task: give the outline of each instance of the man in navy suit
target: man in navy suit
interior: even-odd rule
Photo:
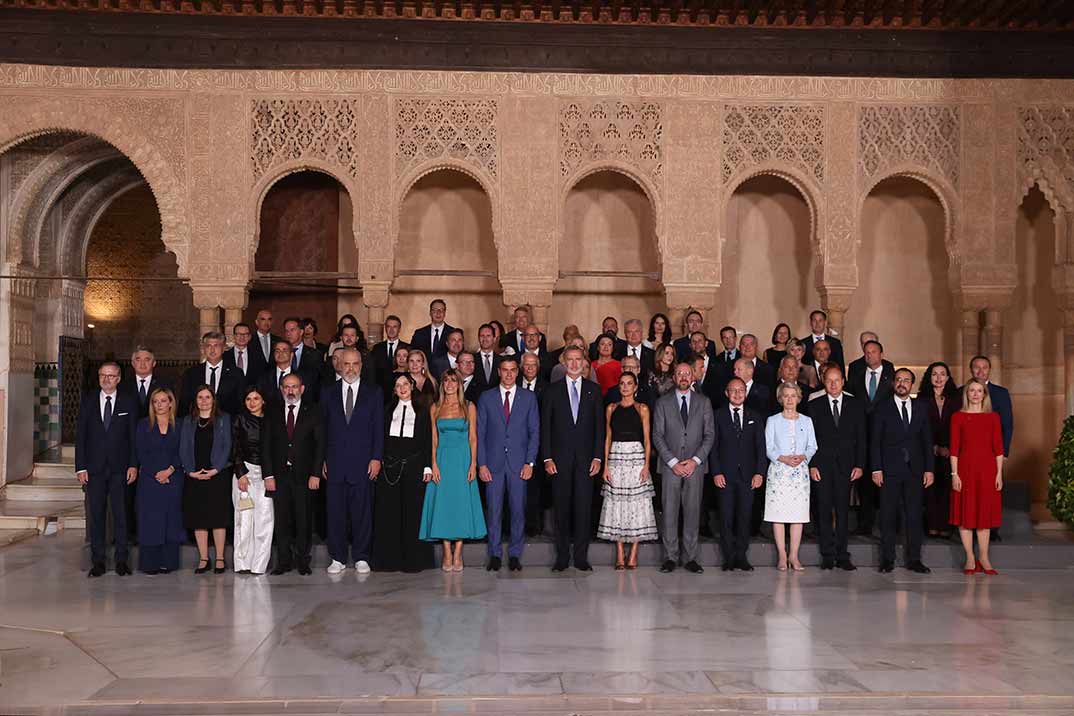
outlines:
[[[583,378],[584,354],[579,348],[567,348],[563,354],[567,372],[565,379],[546,391],[540,416],[544,470],[552,481],[556,519],[556,560],[552,571],[563,571],[569,565],[573,535],[573,557],[576,570],[592,571],[588,558],[592,516],[591,512],[595,477],[600,473],[605,441],[605,419],[599,386]]]
[[[808,365],[813,364],[813,355],[812,350],[815,343],[822,340],[827,340],[831,349],[830,360],[838,364],[841,368],[845,368],[843,347],[840,340],[828,332],[828,316],[823,310],[815,310],[810,313],[811,334],[800,340],[805,348],[804,362]]]
[[[999,415],[1000,419],[1005,458],[1009,457],[1009,453],[1013,435],[1014,424],[1012,403],[1009,392],[1005,387],[990,382],[991,363],[989,357],[978,355],[972,358],[969,366],[972,376],[986,384],[992,404],[993,410]]]
[[[720,534],[723,571],[735,570],[754,571],[747,557],[753,508],[754,492],[762,486],[767,465],[765,438],[765,416],[745,405],[747,384],[737,377],[730,380],[725,390],[727,405],[716,409],[715,424],[716,438],[709,454],[709,470],[713,477],[713,483],[719,491],[719,506],[721,518]]]
[[[655,350],[643,345],[643,324],[641,320],[636,318],[631,318],[624,322],[624,331],[626,339],[623,356],[619,357],[621,361],[628,356],[636,357],[639,361],[638,384],[639,388],[647,383],[647,378],[655,363]]]
[[[273,315],[270,310],[264,309],[258,311],[254,321],[256,330],[249,345],[251,353],[252,360],[260,361],[259,371],[267,370],[273,363],[272,351],[274,344],[282,338],[272,333]]]
[[[110,505],[113,522],[115,545],[115,568],[117,575],[125,576],[131,573],[128,563],[128,538],[125,510],[126,487],[137,479],[137,470],[134,439],[136,424],[140,414],[137,402],[131,395],[118,392],[121,375],[120,366],[114,362],[106,362],[98,370],[99,388],[83,396],[77,421],[75,463],[76,476],[88,496],[92,567],[87,576],[98,577],[106,572],[106,515]]]
[[[879,341],[867,340],[863,348],[863,368],[852,373],[846,387],[851,394],[863,401],[867,420],[867,434],[870,429],[872,415],[877,407],[890,399],[893,390],[895,367],[883,358],[883,347]],[[872,536],[877,501],[877,489],[872,481],[862,480],[856,484],[860,504],[858,516],[858,534],[865,536]]]
[[[686,331],[684,335],[673,342],[676,351],[677,361],[687,361],[691,353],[695,352],[691,344],[692,334],[703,331],[704,321],[702,314],[698,311],[691,309],[685,316]],[[705,352],[712,358],[716,358],[716,349],[713,341],[706,339],[706,347]]]
[[[923,490],[931,486],[934,478],[934,456],[930,422],[921,404],[915,406],[910,394],[915,381],[913,372],[903,367],[895,372],[894,397],[881,402],[874,411],[872,419],[870,459],[873,483],[880,489],[881,531],[881,572],[893,572],[895,559],[896,526],[901,507],[907,543],[905,567],[917,573],[931,572],[921,561]]]
[[[505,494],[508,501],[510,516],[509,566],[512,571],[520,571],[524,539],[526,482],[531,479],[538,452],[540,427],[537,398],[531,391],[519,389],[516,383],[519,372],[519,365],[517,356],[504,356],[499,367],[500,384],[498,388],[487,390],[479,398],[477,410],[478,461],[480,478],[487,486],[488,571],[498,571],[502,563],[502,513]]]
[[[284,322],[284,338],[290,344],[292,353],[291,357],[292,371],[300,374],[303,378],[305,389],[305,399],[317,403],[320,393],[320,382],[325,357],[315,348],[311,348],[304,343],[304,334],[303,319],[295,317],[287,317]]]
[[[240,322],[233,326],[233,346],[224,352],[224,362],[237,368],[244,376],[247,385],[255,384],[268,366],[260,357],[260,352],[254,353],[251,328],[248,323]]]
[[[245,377],[235,366],[227,364],[223,359],[225,344],[225,337],[221,332],[209,331],[202,336],[201,345],[205,360],[187,369],[183,376],[181,389],[178,397],[178,415],[183,416],[190,414],[199,386],[208,385],[216,397],[218,408],[232,416],[241,412],[243,405],[243,393],[247,384]]]
[[[527,349],[525,338],[527,328],[532,324],[532,314],[529,306],[522,305],[515,308],[514,313],[514,330],[503,334],[500,339],[498,347],[502,350],[510,347],[519,355]],[[547,353],[547,342],[544,334],[538,331],[540,335],[539,344],[539,352],[542,357]]]
[[[447,308],[446,303],[443,299],[437,298],[430,302],[429,311],[431,322],[415,331],[410,342],[411,348],[418,349],[425,353],[427,365],[431,367],[434,358],[444,355],[447,351],[446,340],[448,334],[455,328],[445,322]]]
[[[483,387],[488,388],[496,386],[499,380],[498,369],[500,358],[497,348],[494,330],[491,324],[485,323],[478,328],[478,350],[474,353],[475,367],[475,375]]]
[[[345,570],[348,559],[347,531],[351,534],[350,549],[358,573],[368,573],[371,554],[374,482],[380,473],[384,439],[383,403],[381,390],[372,380],[361,380],[362,359],[357,349],[347,348],[342,350],[338,360],[342,377],[326,394],[321,406],[324,424],[325,446],[324,476],[327,483],[327,544],[332,561],[328,568],[328,574],[337,574]]]

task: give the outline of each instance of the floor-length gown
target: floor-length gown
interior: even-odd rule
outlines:
[[[427,484],[420,535],[422,540],[452,540],[485,538],[487,531],[476,480],[468,482],[467,475],[471,462],[468,421],[465,417],[437,419],[437,427],[439,435],[436,460],[440,473],[440,482]]]
[[[173,423],[166,434],[161,434],[157,426],[141,420],[137,427],[135,445],[139,467],[136,506],[138,514],[139,570],[154,573],[160,570],[173,571],[180,567],[180,547],[186,535],[183,525],[182,499],[184,483],[184,476],[179,455],[179,428]],[[156,481],[156,473],[170,467],[176,468],[167,485]]]
[[[382,469],[375,486],[374,513],[373,568],[378,571],[392,571],[415,572],[432,567],[434,562],[433,547],[419,536],[427,483],[423,482],[425,468],[430,464],[429,412],[420,409],[414,416],[413,437],[392,434],[391,416],[387,416],[389,427],[385,440]]]

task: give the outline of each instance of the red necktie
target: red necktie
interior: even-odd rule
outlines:
[[[292,439],[295,431],[295,415],[294,413],[295,405],[288,405],[287,425],[286,426],[289,439]]]
[[[510,391],[505,391],[504,398],[503,410],[504,410],[505,421],[509,422],[511,409],[510,408]]]

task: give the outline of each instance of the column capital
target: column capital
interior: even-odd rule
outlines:
[[[665,283],[665,290],[668,308],[673,310],[684,311],[692,308],[705,313],[710,312],[717,304],[718,284]]]
[[[962,286],[956,293],[956,300],[960,310],[967,312],[972,311],[976,312],[1002,310],[1010,307],[1013,297],[1014,287],[1002,286]]]
[[[224,308],[241,310],[247,308],[249,295],[247,283],[227,283],[215,282],[201,284],[191,280],[190,285],[193,296],[193,304],[200,309]]]
[[[822,286],[818,290],[821,300],[823,310],[827,312],[837,312],[844,313],[848,310],[856,288],[847,286]]]
[[[551,307],[555,278],[545,278],[533,277],[531,278],[502,278],[500,281],[502,289],[504,306],[513,308],[522,305],[529,305],[533,307]]]
[[[388,304],[390,297],[390,290],[392,282],[390,280],[374,279],[361,280],[362,294],[362,300],[364,305],[370,308],[377,308],[384,309]]]

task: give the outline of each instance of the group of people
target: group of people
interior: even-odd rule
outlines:
[[[752,570],[747,547],[763,521],[771,524],[781,570],[803,570],[799,556],[804,524],[816,523],[823,569],[855,570],[848,548],[850,507],[856,504],[858,532],[870,535],[879,512],[881,572],[894,570],[897,526],[903,525],[906,568],[928,573],[920,558],[924,531],[940,536],[957,527],[966,552],[965,572],[996,573],[988,554],[990,530],[1000,525],[1003,462],[1014,432],[1009,393],[989,380],[989,358],[977,355],[960,390],[943,362],[929,366],[913,398],[915,374],[886,360],[877,335],[861,333],[862,356],[846,366],[841,341],[830,333],[823,310],[811,313],[809,336],[796,340],[787,324],[778,324],[762,356],[757,338],[727,325],[710,341],[700,311],[687,312],[684,335],[673,340],[667,315],[652,316],[646,337],[641,320],[604,319],[600,336],[588,344],[574,325],[565,327],[562,346],[552,352],[526,306],[515,309],[512,331],[493,321],[479,326],[476,350],[467,350],[464,332],[446,323],[446,301],[430,303],[430,321],[404,343],[400,318],[386,317],[383,340],[369,348],[355,316],[343,315],[330,344],[318,343],[315,321],[289,316],[276,337],[270,310],[258,311],[254,326],[235,324],[230,348],[221,332],[201,336],[202,361],[185,372],[177,390],[155,375],[152,350],[136,347],[127,380],[116,362],[105,362],[98,371],[99,389],[84,394],[77,427],[76,472],[87,493],[93,578],[106,572],[106,519],[110,505],[115,539],[115,572],[128,575],[128,529],[139,545],[139,569],[153,575],[178,570],[180,547],[192,530],[199,554],[197,573],[226,571],[226,537],[231,530],[235,571],[310,574],[313,525],[321,522],[331,561],[327,572],[417,571],[434,566],[434,543],[443,543],[441,570],[462,571],[464,541],[488,539],[487,570],[502,569],[505,531],[507,568],[521,571],[525,538],[542,532],[545,507],[554,510],[555,570],[592,570],[587,550],[593,537],[616,542],[615,569],[636,569],[638,543],[660,539],[665,554],[660,570],[701,573],[699,535],[719,532],[723,570]]]

